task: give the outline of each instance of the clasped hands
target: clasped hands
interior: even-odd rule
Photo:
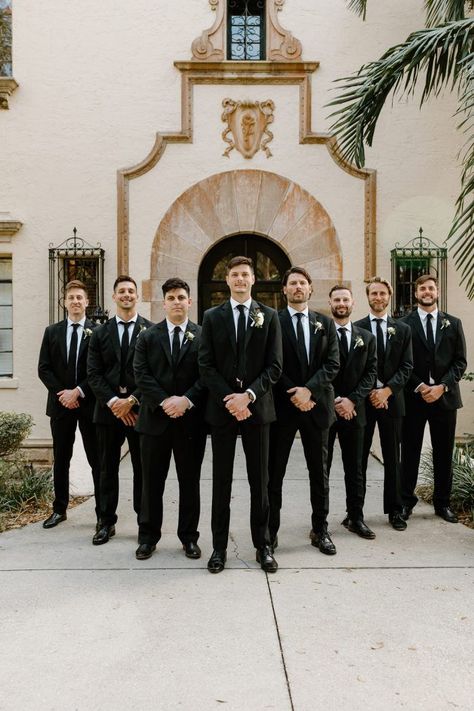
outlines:
[[[76,409],[80,407],[80,390],[76,387],[72,389],[63,389],[57,393],[58,398],[61,405],[68,409]]]
[[[244,392],[245,393],[232,393],[228,395],[223,399],[226,408],[239,422],[249,418],[252,414],[248,407],[250,403],[251,399],[248,393]]]
[[[135,412],[132,411],[134,403],[130,402],[128,398],[117,398],[110,406],[112,413],[126,425],[129,426],[135,426],[138,416]]]
[[[388,386],[383,388],[373,389],[369,394],[369,400],[373,407],[377,409],[388,409],[388,399],[392,393],[391,389]]]
[[[427,385],[423,383],[419,386],[417,391],[421,396],[426,403],[430,404],[435,402],[444,394],[445,390],[444,385]]]
[[[311,399],[312,395],[311,391],[307,387],[303,386],[295,386],[295,387],[288,389],[286,393],[291,394],[290,400],[294,406],[298,409],[303,412],[307,412],[313,409],[316,404],[314,400]]]
[[[187,409],[189,409],[189,403],[188,399],[184,396],[178,396],[174,395],[167,398],[163,401],[161,406],[165,413],[165,414],[174,419],[183,416]]]
[[[357,414],[355,409],[355,405],[353,401],[346,397],[338,397],[335,401],[335,409],[337,414],[341,417],[346,420],[352,420]]]

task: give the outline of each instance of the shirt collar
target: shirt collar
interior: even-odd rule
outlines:
[[[386,322],[388,321],[388,316],[387,312],[384,316],[379,316],[375,315],[372,313],[369,314],[369,319],[372,321],[379,319]]]
[[[419,307],[417,309],[419,317],[423,320],[427,318],[428,313],[431,313],[433,319],[436,319],[438,315],[439,311],[438,308],[431,312],[427,312]]]
[[[232,309],[235,309],[242,303],[237,301],[231,297],[230,302]],[[242,306],[243,305],[250,311],[251,304],[252,302],[252,297],[250,297],[247,301],[243,302]]]
[[[137,320],[138,316],[138,314],[134,314],[136,315],[126,323],[131,323],[135,324]],[[125,320],[121,318],[117,315],[115,317],[118,325],[120,323]]]
[[[335,322],[336,329],[338,332],[341,328],[345,328],[348,333],[351,333],[352,329],[352,325],[350,321],[344,326],[342,326],[336,323]]]
[[[181,324],[174,324],[171,322],[166,318],[167,327],[170,334],[174,332],[175,327],[177,326],[181,329],[183,333],[187,330],[188,319],[186,319],[186,321]]]
[[[73,325],[75,323],[79,324],[80,326],[84,327],[86,318],[85,315],[80,321],[76,322],[72,321],[68,316],[67,321],[67,325],[68,327]]]
[[[292,317],[296,314],[300,313],[305,316],[309,318],[309,310],[307,306],[303,311],[298,311],[292,307],[288,305],[288,309],[290,316],[291,317]]]

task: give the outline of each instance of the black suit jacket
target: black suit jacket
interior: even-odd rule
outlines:
[[[187,330],[193,337],[185,337],[180,350],[177,367],[173,368],[167,321],[163,321],[149,329],[139,338],[135,347],[134,364],[135,382],[142,395],[138,421],[136,427],[138,432],[154,435],[162,434],[174,422],[163,410],[161,404],[165,399],[173,395],[185,396],[192,402],[192,406],[178,421],[190,427],[200,426],[204,418],[203,410],[206,397],[206,391],[199,378],[198,355],[201,327],[188,320]]]
[[[90,342],[87,366],[89,383],[96,397],[96,405],[94,413],[94,422],[104,424],[115,424],[117,420],[107,405],[112,397],[125,397],[119,391],[121,351],[116,318],[114,316],[101,326],[95,329]],[[133,359],[137,338],[154,324],[138,314],[130,341],[127,360],[126,375],[127,395],[133,394],[140,402],[141,396],[135,382],[133,368]]]
[[[67,388],[67,346],[66,341],[67,319],[46,327],[44,334],[39,355],[38,372],[39,377],[48,390],[46,414],[53,418],[58,418],[72,411],[60,404],[56,393]],[[86,396],[80,399],[80,409],[92,418],[95,400],[87,379],[87,364],[88,348],[92,337],[86,332],[86,328],[91,331],[96,328],[96,324],[86,318],[80,344],[77,365],[77,373],[78,385]]]
[[[438,310],[437,328],[435,338],[434,370],[431,374],[436,384],[445,383],[448,387],[448,391],[437,402],[441,408],[451,410],[462,408],[462,402],[458,383],[466,369],[466,346],[461,320],[451,315]],[[420,395],[413,392],[421,382],[426,382],[426,374],[429,370],[429,348],[417,308],[412,313],[400,320],[411,328],[412,336],[414,367],[412,373],[405,390],[407,398],[420,400]]]
[[[387,317],[387,329],[394,329],[394,334],[387,333],[383,377],[383,385],[391,387],[392,393],[388,400],[388,414],[394,417],[403,417],[405,413],[404,388],[407,383],[413,368],[413,358],[410,328],[399,320]],[[370,315],[354,323],[357,326],[371,332]]]
[[[307,417],[313,420],[320,429],[327,429],[335,419],[334,402],[334,391],[332,383],[339,370],[339,350],[335,326],[333,320],[323,315],[309,310],[310,334],[310,347],[308,371],[308,378],[306,382],[301,382],[301,375],[296,334],[288,308],[279,311],[279,317],[282,331],[283,353],[283,369],[281,377],[274,389],[276,411],[278,420],[284,421],[299,416]],[[296,386],[305,386],[312,392],[312,399],[316,402],[316,406],[307,413],[300,412],[290,401],[291,395],[286,391]]]
[[[282,361],[281,330],[277,312],[271,308],[252,300],[250,313],[262,312],[263,316],[263,324],[259,327],[251,324],[250,316],[247,327],[245,352],[246,370],[242,388],[237,385],[237,349],[235,327],[230,300],[206,311],[204,315],[199,353],[199,365],[202,381],[209,391],[208,401],[206,409],[206,419],[212,425],[220,425],[234,419],[226,409],[223,399],[228,394],[244,391],[248,388],[252,389],[256,396],[256,402],[249,405],[252,415],[251,422],[258,424],[270,423],[276,419],[272,388],[281,375]]]
[[[357,415],[351,422],[358,426],[362,426],[366,424],[365,405],[365,399],[373,388],[377,375],[376,340],[372,333],[352,323],[351,342],[348,357],[344,367],[340,369],[339,373],[333,383],[336,396],[347,397],[354,403]],[[363,345],[357,345],[358,339],[362,340]]]

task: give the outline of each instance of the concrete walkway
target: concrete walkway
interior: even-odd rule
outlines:
[[[91,546],[94,517],[92,500],[70,511],[68,521],[47,532],[38,523],[0,535],[0,710],[5,711],[106,711],[113,710],[168,711],[265,711],[361,710],[366,711],[471,709],[473,704],[474,532],[464,526],[448,524],[433,516],[430,506],[419,504],[406,532],[394,532],[381,513],[381,466],[372,459],[365,519],[377,534],[375,541],[362,540],[339,525],[344,515],[344,490],[339,456],[335,461],[332,476],[330,528],[339,553],[333,557],[324,556],[309,543],[309,489],[299,440],[294,448],[285,486],[283,520],[277,557],[281,569],[267,577],[256,564],[248,526],[248,489],[240,446],[237,460],[227,569],[215,577],[205,568],[211,548],[210,527],[211,456],[208,448],[202,482],[201,561],[186,560],[176,537],[177,489],[174,471],[166,489],[164,535],[152,559],[140,562],[135,559],[136,531],[130,500],[131,469],[128,456],[122,464],[122,489],[117,534],[106,546]]]

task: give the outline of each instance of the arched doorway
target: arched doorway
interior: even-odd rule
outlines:
[[[284,272],[292,266],[289,258],[279,246],[269,239],[255,234],[241,233],[224,239],[217,243],[205,256],[200,266],[198,276],[198,290],[199,300],[198,309],[200,323],[205,310],[221,303],[229,297],[229,290],[225,280],[227,263],[233,256],[247,256],[253,260],[255,271],[256,281],[252,291],[253,298],[276,309],[282,308],[284,304],[281,289],[281,282]]]

